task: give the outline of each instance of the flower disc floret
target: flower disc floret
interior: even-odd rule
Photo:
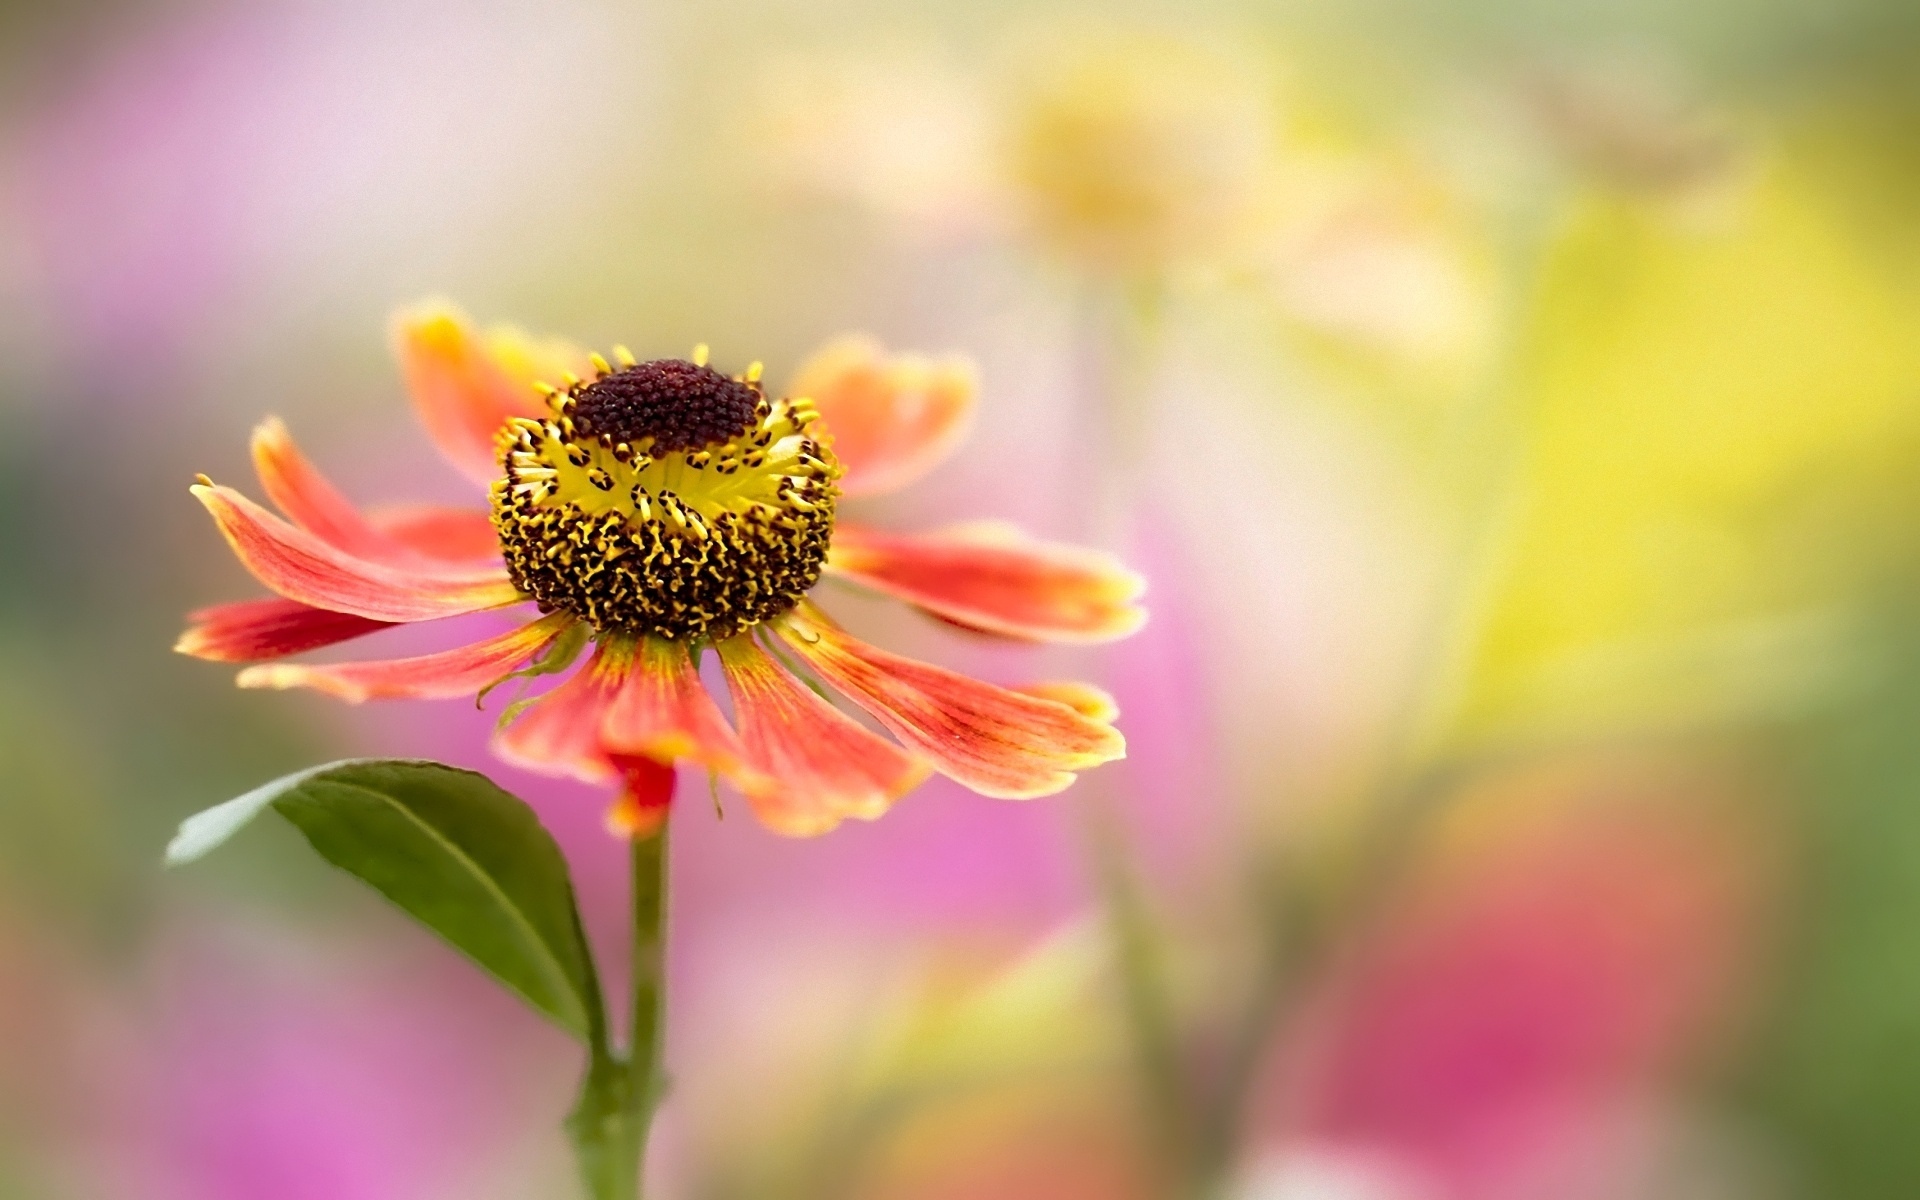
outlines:
[[[701,364],[680,360],[660,360],[623,368],[570,391],[567,412],[574,422],[576,435],[610,448],[624,442],[632,445],[651,438],[653,454],[697,450],[707,445],[733,440],[748,432],[758,417],[762,396],[757,387]]]
[[[504,476],[491,487],[492,517],[512,581],[545,611],[567,611],[602,632],[686,640],[723,638],[788,611],[820,578],[832,532],[840,469],[829,449],[809,431],[818,418],[810,401],[766,397],[756,368],[731,378],[697,361],[667,360],[638,364],[622,351],[618,370],[596,358],[597,378],[548,389],[550,418],[515,418],[502,428],[498,445]]]

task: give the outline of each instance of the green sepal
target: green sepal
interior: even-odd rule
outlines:
[[[527,679],[562,672],[572,665],[590,640],[591,631],[583,621],[570,624],[527,666],[505,674],[481,688],[475,698],[476,709],[482,708],[488,694],[500,686],[516,679]],[[503,727],[523,705],[509,705],[498,724]]]

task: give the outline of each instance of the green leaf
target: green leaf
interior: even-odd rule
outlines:
[[[479,774],[424,760],[348,760],[298,771],[187,819],[166,852],[169,866],[190,862],[213,850],[269,806],[291,821],[327,861],[367,883],[462,952],[546,1016],[584,1041],[597,1044],[604,1035],[604,1013],[597,975],[580,923],[565,859],[530,807]]]

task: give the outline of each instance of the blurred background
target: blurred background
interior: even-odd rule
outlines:
[[[932,782],[881,821],[798,842],[765,833],[735,805],[683,804],[674,847],[669,1100],[654,1139],[653,1195],[691,1199],[1713,1200],[1913,1195],[1920,1114],[1920,10],[1903,1],[1318,0],[1273,5],[712,0],[696,5],[418,0],[0,3],[0,1044],[0,1198],[28,1200],[464,1200],[573,1194],[561,1134],[578,1051],[272,822],[204,865],[163,874],[159,853],[179,818],[293,768],[345,755],[422,754],[484,769],[535,804],[566,848],[603,953],[621,945],[624,851],[600,831],[602,797],[488,761],[488,716],[459,703],[349,709],[309,695],[237,692],[226,669],[170,653],[185,610],[255,592],[185,490],[195,471],[242,483],[251,424],[276,413],[358,501],[465,498],[411,419],[385,339],[395,305],[446,294],[477,316],[659,357],[708,341],[727,370],[763,358],[776,384],[824,339],[849,330],[979,361],[984,405],[975,438],[922,486],[862,511],[883,524],[993,517],[1118,550],[1150,577],[1151,624],[1133,641],[1085,651],[1006,650],[848,596],[829,599],[862,635],[1006,682],[1076,674],[1115,691],[1132,753],[1058,798],[1011,805]]]

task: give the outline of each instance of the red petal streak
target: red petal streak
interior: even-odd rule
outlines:
[[[588,664],[554,689],[539,697],[494,739],[494,749],[504,760],[543,774],[571,776],[592,784],[612,783],[620,774],[602,745],[600,728],[623,682],[635,665],[632,644],[610,640],[601,642]]]
[[[845,495],[870,494],[901,488],[929,472],[965,438],[972,420],[978,383],[972,364],[958,357],[933,360],[911,355],[888,355],[876,341],[858,336],[836,339],[801,366],[787,394],[812,398],[825,423],[835,455],[847,472],[838,485]]]
[[[499,567],[460,575],[422,574],[353,557],[275,516],[229,488],[202,484],[190,489],[211,514],[238,557],[258,579],[280,595],[310,605],[388,622],[409,622],[450,616],[514,603],[523,599]]]
[[[567,614],[554,614],[495,637],[444,652],[403,659],[322,665],[276,663],[247,668],[237,679],[241,687],[285,689],[306,686],[353,704],[372,699],[442,699],[470,695],[526,664],[574,620]]]
[[[284,423],[274,417],[257,426],[252,437],[252,453],[257,473],[268,498],[296,525],[350,555],[374,561],[405,564],[415,557],[407,547],[375,528],[298,449]]]
[[[608,750],[624,755],[644,755],[664,762],[687,758],[729,776],[744,793],[768,782],[746,767],[744,750],[700,679],[688,649],[682,644],[648,636],[639,642],[639,660],[606,715],[600,732]]]
[[[763,824],[778,833],[809,837],[830,830],[846,817],[874,819],[927,777],[929,765],[861,726],[789,675],[745,634],[719,642],[717,649],[731,690],[741,739],[749,764],[773,783],[765,791],[748,797]]]
[[[508,328],[479,335],[464,315],[444,304],[428,304],[395,317],[395,345],[407,386],[423,425],[448,460],[476,483],[486,485],[501,474],[494,442],[499,427],[512,416],[547,416],[545,405],[531,386],[537,379],[559,385],[561,372],[573,368],[581,356],[563,343],[538,343]]]
[[[674,766],[643,756],[615,756],[614,760],[624,779],[624,786],[607,812],[605,819],[608,830],[616,836],[637,840],[653,836],[662,829],[669,813],[675,780]]]
[[[317,608],[286,599],[273,597],[215,605],[189,614],[189,627],[176,642],[175,651],[207,660],[225,662],[243,662],[282,657],[350,640],[392,626],[388,622]]]
[[[1015,692],[875,648],[844,633],[806,604],[776,626],[780,637],[830,684],[848,695],[905,744],[930,758],[938,770],[980,793],[1001,798],[1028,798],[1059,792],[1073,782],[1073,772],[1124,756],[1124,741],[1118,731],[1059,702]]]
[[[842,524],[834,533],[828,567],[837,575],[917,606],[945,620],[977,630],[1024,640],[1064,642],[1100,642],[1127,636],[1140,628],[1147,614],[1132,602],[1144,589],[1144,581],[1108,554],[1030,538],[1011,526],[983,522],[914,535],[895,535]]]
[[[498,559],[501,553],[498,533],[487,513],[480,510],[423,505],[384,506],[367,512],[369,521],[384,534],[426,558],[452,562],[469,563]]]

